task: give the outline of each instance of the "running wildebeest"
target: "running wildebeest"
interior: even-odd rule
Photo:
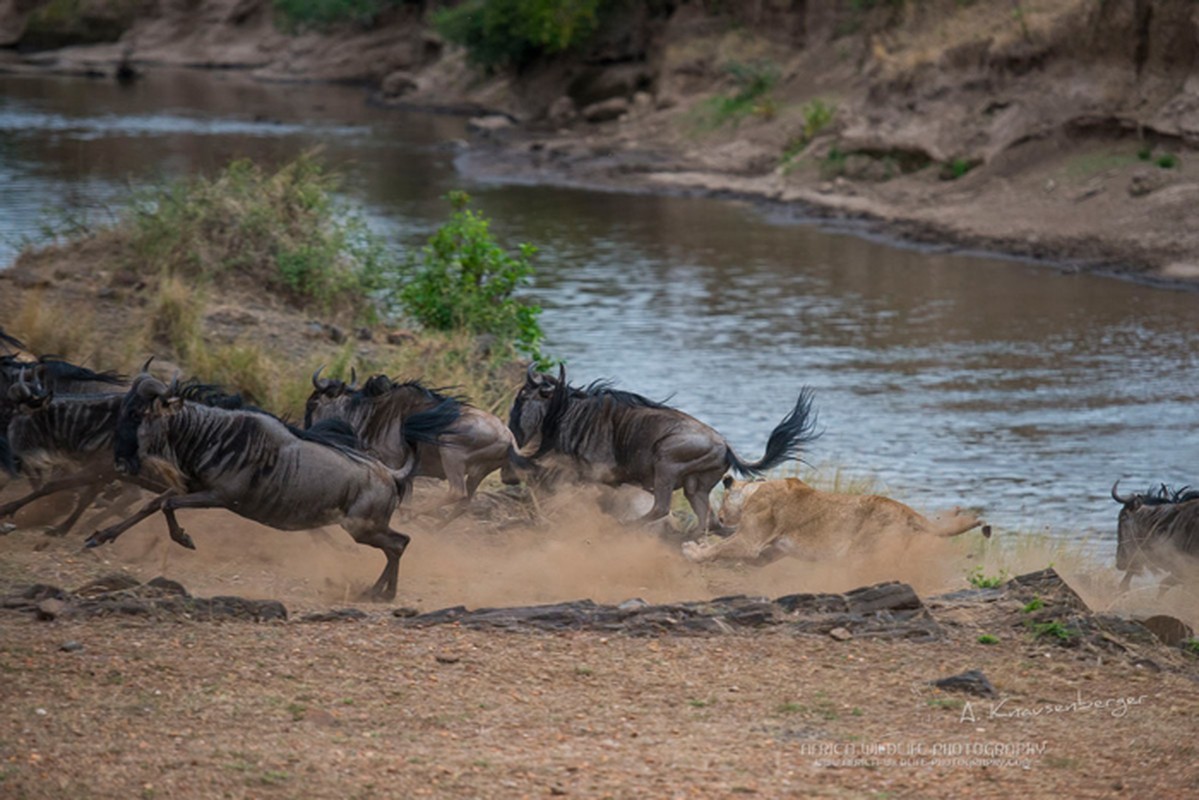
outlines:
[[[1191,490],[1188,486],[1174,492],[1164,485],[1155,490],[1123,496],[1118,494],[1118,480],[1111,489],[1112,498],[1122,506],[1118,518],[1116,567],[1125,572],[1120,588],[1125,591],[1130,585],[1132,577],[1147,569],[1168,574],[1159,586],[1162,593],[1181,582],[1184,575],[1199,572],[1199,533],[1199,490]]]
[[[440,390],[427,388],[418,381],[397,382],[382,374],[370,377],[360,389],[337,380],[322,378],[319,370],[312,375],[313,391],[306,404],[304,423],[307,427],[320,420],[338,417],[346,420],[361,440],[366,450],[396,468],[408,456],[399,429],[400,421],[415,413],[428,410],[442,403],[453,402],[460,414],[437,442],[418,445],[418,475],[445,479],[449,483],[451,499],[463,509],[486,476],[510,464],[529,470],[533,466],[517,453],[515,438],[499,418],[457,397],[449,397]]]
[[[34,500],[61,491],[82,489],[72,513],[63,521],[47,530],[48,535],[63,535],[69,530],[105,487],[118,477],[111,466],[111,451],[116,418],[123,393],[94,394],[95,387],[111,388],[123,379],[114,373],[99,373],[55,359],[44,359],[22,366],[6,391],[0,421],[7,420],[0,439],[0,467],[10,476],[25,475],[33,485],[33,492],[0,507],[0,518],[11,515]],[[26,382],[26,372],[33,374],[33,385]],[[62,470],[69,467],[75,471],[63,476]]]
[[[556,453],[578,480],[613,485],[632,484],[652,493],[655,503],[641,521],[648,522],[668,516],[672,491],[681,488],[695,513],[701,534],[707,529],[724,535],[730,532],[710,512],[709,493],[730,468],[743,476],[758,476],[786,460],[797,458],[802,447],[817,438],[810,389],[803,388],[792,411],[771,432],[764,456],[757,462],[745,463],[717,431],[685,413],[633,393],[614,389],[606,382],[595,382],[583,388],[569,386],[562,366],[557,378],[536,372],[530,367],[523,385],[513,403],[509,425],[524,455],[536,462],[541,457]]]
[[[148,464],[171,488],[123,522],[93,534],[85,544],[95,546],[113,541],[124,531],[159,510],[165,516],[171,540],[191,549],[195,545],[176,520],[174,511],[183,508],[224,508],[246,518],[282,530],[306,530],[338,522],[357,542],[383,550],[388,564],[367,594],[370,599],[390,600],[395,598],[399,561],[411,537],[390,528],[390,518],[405,495],[416,465],[415,454],[398,471],[348,445],[356,438],[343,420],[329,420],[302,431],[260,410],[220,408],[185,400],[152,376],[138,375],[125,397],[118,420],[115,453],[117,469],[136,476]],[[433,442],[457,416],[451,404],[443,404],[409,418],[403,422],[403,437],[410,442]]]

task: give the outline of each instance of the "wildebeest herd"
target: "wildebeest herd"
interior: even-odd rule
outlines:
[[[569,385],[563,366],[556,375],[529,370],[512,403],[508,424],[452,393],[380,375],[348,383],[314,374],[301,428],[238,397],[198,381],[163,380],[151,374],[149,361],[132,380],[111,372],[97,372],[53,356],[32,357],[17,338],[0,330],[0,485],[27,478],[31,491],[0,507],[2,519],[35,500],[66,489],[78,492],[73,510],[46,533],[63,536],[98,501],[121,520],[87,537],[89,547],[111,542],[137,523],[161,511],[173,542],[192,549],[195,544],[176,519],[177,509],[221,508],[280,530],[304,530],[338,522],[358,543],[383,550],[386,567],[366,596],[387,601],[396,596],[398,564],[411,538],[390,525],[418,474],[448,481],[449,519],[464,511],[484,478],[499,469],[504,483],[530,482],[545,488],[564,477],[574,482],[635,486],[653,495],[652,507],[640,520],[649,523],[669,516],[672,493],[681,488],[697,519],[694,533],[735,534],[710,507],[710,492],[731,471],[752,479],[799,455],[817,436],[811,390],[802,389],[792,409],[771,432],[762,458],[748,463],[711,427],[676,409],[599,381],[583,387]],[[1113,486],[1112,496],[1119,504],[1117,567],[1126,572],[1123,587],[1144,568],[1169,574],[1163,588],[1180,579],[1179,554],[1199,555],[1199,491],[1161,489],[1122,497]],[[754,536],[776,545],[751,547],[753,553],[795,551],[799,533],[774,530]],[[755,519],[771,517],[771,510],[748,507],[778,493],[758,492],[744,501]],[[698,551],[689,545],[686,554],[750,551],[741,546]],[[131,512],[144,491],[154,497]],[[810,505],[813,490],[801,484],[800,489]],[[905,507],[897,512],[907,520],[915,514]]]

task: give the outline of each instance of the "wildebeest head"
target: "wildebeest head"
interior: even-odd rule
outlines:
[[[314,389],[305,403],[304,422],[304,428],[310,428],[320,416],[320,409],[333,403],[339,398],[346,396],[356,390],[356,371],[351,368],[351,379],[349,384],[333,379],[321,378],[320,374],[325,367],[321,366],[313,373],[312,380]]]
[[[1134,493],[1124,496],[1118,494],[1118,480],[1111,489],[1112,498],[1122,506],[1118,516],[1116,565],[1118,570],[1139,572],[1146,563],[1146,554],[1155,544],[1155,539],[1168,533],[1173,510],[1183,503],[1199,499],[1199,492],[1187,486],[1177,490],[1172,490],[1164,484],[1155,489],[1142,493]]]
[[[173,382],[170,387],[144,370],[150,365],[148,360],[143,370],[133,381],[123,400],[117,421],[114,445],[114,456],[116,469],[124,474],[137,475],[140,470],[139,445],[138,435],[141,424],[145,419],[162,413],[182,403],[177,397],[172,404],[172,389],[178,390],[178,381]]]
[[[565,384],[565,367],[560,365],[558,377],[537,372],[531,363],[526,374],[526,380],[516,395],[510,413],[508,425],[519,447],[523,448],[540,429],[555,389],[561,384]]]
[[[20,367],[15,381],[9,386],[7,394],[9,402],[14,406],[29,411],[40,409],[50,402],[53,396],[53,392],[46,388],[42,381],[41,366],[39,365],[30,370],[25,366]],[[28,374],[32,372],[32,384],[28,379]]]

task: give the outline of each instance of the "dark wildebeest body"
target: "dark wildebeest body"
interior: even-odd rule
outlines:
[[[35,487],[31,493],[0,507],[0,517],[8,516],[34,500],[65,490],[82,489],[74,509],[66,519],[46,531],[52,535],[64,535],[107,485],[117,478],[111,463],[111,448],[116,417],[123,393],[98,394],[97,390],[110,389],[124,380],[112,372],[99,373],[52,358],[44,358],[34,363],[0,364],[1,379],[10,384],[5,392],[5,405],[0,414],[0,422],[5,422],[0,443],[0,462],[10,475],[24,474]],[[35,376],[35,383],[30,387],[25,378],[26,371]],[[66,466],[75,471],[63,475],[62,471]]]
[[[567,384],[563,367],[557,379],[530,370],[514,402],[508,425],[525,453],[538,438],[532,460],[556,453],[579,480],[613,485],[632,484],[652,493],[655,502],[642,521],[654,521],[669,514],[672,491],[681,487],[697,518],[700,532],[710,529],[722,533],[728,532],[710,512],[710,492],[730,468],[745,476],[756,476],[785,461],[797,457],[801,448],[816,437],[809,389],[802,390],[794,408],[770,435],[764,457],[755,463],[743,462],[719,432],[687,414],[632,393],[613,389],[601,381],[580,389]]]
[[[1123,497],[1117,493],[1118,481],[1111,490],[1112,498],[1122,505],[1118,518],[1116,567],[1126,573],[1120,589],[1128,589],[1133,576],[1147,568],[1168,574],[1161,584],[1161,592],[1181,582],[1186,575],[1194,576],[1199,570],[1199,524],[1199,491],[1186,488],[1173,492],[1164,485],[1144,493],[1136,493]]]
[[[395,468],[407,455],[400,432],[400,421],[412,414],[423,412],[449,400],[457,404],[459,416],[436,443],[418,445],[418,475],[448,480],[452,499],[464,503],[473,497],[481,481],[488,475],[512,462],[520,466],[531,467],[516,451],[516,439],[499,418],[462,400],[425,387],[418,381],[396,382],[385,375],[375,375],[358,390],[339,381],[319,378],[319,372],[313,376],[314,390],[306,404],[305,427],[323,419],[342,418],[349,423],[368,451]]]
[[[224,508],[246,518],[282,530],[305,530],[338,522],[358,542],[383,550],[388,564],[368,594],[374,599],[390,600],[395,597],[399,561],[411,538],[390,528],[391,517],[405,493],[416,465],[414,456],[398,471],[347,445],[354,437],[346,425],[334,419],[303,432],[260,410],[215,408],[171,396],[166,386],[148,376],[139,376],[127,395],[120,414],[115,447],[118,469],[136,475],[144,462],[153,464],[165,482],[174,487],[119,524],[91,535],[89,547],[109,542],[149,515],[162,510],[172,539],[186,547],[195,547],[173,515],[179,508]],[[453,420],[452,409],[442,406],[408,419],[402,434],[408,442],[431,441]]]

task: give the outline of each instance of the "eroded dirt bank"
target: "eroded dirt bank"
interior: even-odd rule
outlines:
[[[211,0],[195,5],[150,4],[115,41],[14,57],[9,67],[111,72],[122,58],[141,68],[196,66],[245,69],[266,80],[337,80],[368,85],[379,103],[495,114],[478,125],[480,136],[462,166],[479,174],[641,190],[725,193],[801,205],[816,214],[865,218],[890,233],[919,241],[977,247],[1052,260],[1071,268],[1105,270],[1179,287],[1199,280],[1199,230],[1191,222],[1199,185],[1192,147],[1199,138],[1199,103],[1192,76],[1199,39],[1199,10],[1184,0],[1109,4],[1074,0],[1050,4],[959,3],[949,0],[877,5],[835,2],[734,4],[717,13],[700,3],[672,3],[613,17],[587,50],[534,65],[517,74],[482,75],[432,31],[427,17],[437,4],[408,4],[386,13],[368,30],[350,27],[321,34],[286,35],[263,0]],[[769,90],[717,125],[712,110],[739,92],[729,67],[756,63],[778,77]],[[19,42],[23,5],[10,0],[6,40]],[[815,101],[834,112],[827,124],[816,124]]]

